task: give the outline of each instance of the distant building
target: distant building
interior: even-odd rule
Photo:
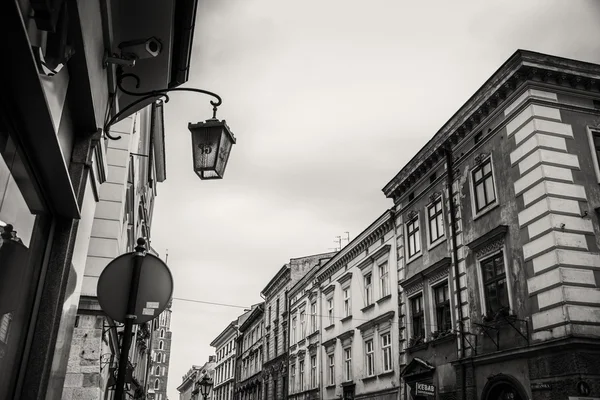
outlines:
[[[236,341],[237,338],[238,318],[229,324],[210,344],[216,351],[216,363],[213,386],[213,394],[214,400],[232,400],[234,392],[235,382]]]
[[[263,320],[264,308],[264,302],[251,306],[251,310],[242,316],[239,321],[239,333],[236,346],[236,363],[235,390],[236,400],[261,400],[263,393],[262,364],[263,360],[263,346],[264,324]]]
[[[153,321],[153,328],[151,344],[151,360],[147,388],[148,400],[167,400],[167,386],[168,382],[172,337],[172,333],[170,329],[171,315],[171,305],[169,305],[165,311],[158,318]]]
[[[408,400],[434,396],[439,399],[490,400],[543,400],[573,399],[600,395],[600,85],[600,65],[519,50],[509,58],[382,190],[395,204],[400,296],[403,378]]]
[[[177,389],[179,393],[179,400],[204,400],[198,389],[199,389],[198,383],[207,375],[212,379],[214,379],[214,372],[216,365],[216,356],[209,356],[209,360],[203,366],[193,365],[190,369],[182,378],[182,382]],[[213,400],[214,398],[212,389],[207,400]]]
[[[304,281],[293,289],[291,318],[299,314],[299,324],[295,329],[292,321],[290,337],[290,398],[299,399],[367,399],[396,400],[400,394],[399,347],[397,300],[397,272],[395,268],[396,250],[393,213],[387,210],[359,235],[313,273],[314,279]],[[319,315],[307,322],[301,315]]]
[[[289,320],[288,293],[290,287],[300,280],[309,271],[316,265],[337,253],[333,252],[292,259],[289,263],[283,266],[262,291],[261,295],[265,298],[265,312],[264,317],[265,329],[263,369],[265,400],[279,400],[286,399],[288,395],[288,324]]]

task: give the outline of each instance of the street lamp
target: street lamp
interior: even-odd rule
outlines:
[[[200,380],[199,384],[200,388],[200,392],[202,395],[204,400],[207,400],[213,385],[213,382],[211,378],[207,374]]]
[[[127,78],[133,78],[136,82],[136,87],[140,87],[140,78],[134,73],[124,73],[120,65],[117,69],[117,86],[119,90],[128,95],[140,98],[116,113],[105,125],[104,130],[106,137],[112,140],[119,140],[122,136],[112,136],[109,132],[110,127],[130,110],[138,104],[153,98],[163,98],[166,104],[169,100],[168,92],[183,91],[204,94],[214,97],[216,101],[211,100],[210,103],[213,107],[213,117],[205,122],[199,122],[195,124],[189,123],[188,127],[192,136],[192,152],[195,172],[202,180],[215,179],[222,179],[228,161],[232,146],[236,143],[236,139],[224,120],[220,121],[216,118],[217,109],[222,103],[221,97],[215,93],[201,89],[191,88],[169,88],[144,92],[133,92],[123,88],[122,81]]]

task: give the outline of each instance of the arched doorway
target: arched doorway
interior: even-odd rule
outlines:
[[[518,380],[511,376],[502,374],[499,374],[490,379],[484,388],[482,395],[482,400],[527,400],[528,396],[523,387]]]

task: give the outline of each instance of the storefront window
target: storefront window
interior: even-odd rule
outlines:
[[[28,173],[29,168],[25,165],[21,150],[0,124],[0,304],[0,398],[12,398],[27,333],[35,292],[40,275],[41,263],[45,247],[48,240],[46,229],[45,217],[35,215],[30,209],[24,193],[30,196],[35,192],[33,182]]]

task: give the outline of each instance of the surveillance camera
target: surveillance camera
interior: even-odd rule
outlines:
[[[162,43],[155,37],[150,37],[150,38],[135,40],[120,43],[118,47],[121,51],[121,56],[125,58],[138,60],[141,59],[158,57],[162,49]]]

